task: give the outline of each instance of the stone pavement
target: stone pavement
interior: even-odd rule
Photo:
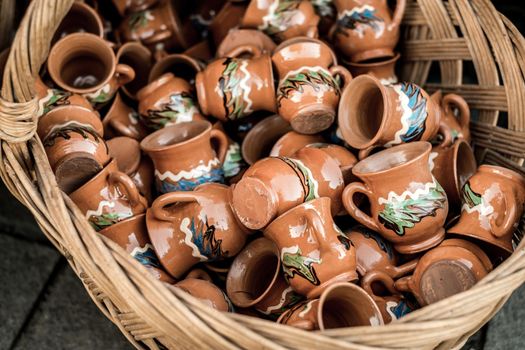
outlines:
[[[12,197],[2,184],[0,188],[0,254],[5,262],[0,267],[0,293],[1,297],[0,306],[0,349],[42,349],[86,350],[97,349],[131,349],[125,338],[113,324],[100,313],[63,257],[56,252],[39,229],[27,210]],[[518,350],[525,349],[525,337],[521,334],[525,328],[525,286],[518,290],[490,323],[468,341],[464,349],[479,350]]]

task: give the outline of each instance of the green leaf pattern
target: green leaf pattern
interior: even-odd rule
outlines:
[[[290,72],[286,76],[279,84],[277,94],[277,101],[279,108],[281,104],[282,99],[288,99],[294,93],[303,93],[306,86],[310,86],[317,92],[327,87],[334,90],[339,97],[340,93],[340,88],[338,83],[330,73],[329,71],[321,67],[303,67],[295,71]]]
[[[226,118],[232,120],[238,119],[244,117],[252,112],[251,107],[252,102],[249,98],[250,88],[247,83],[250,78],[250,75],[246,69],[248,61],[246,59],[236,58],[226,58],[223,63],[225,67],[219,79],[219,89],[222,93],[223,103]]]
[[[193,120],[195,115],[200,113],[194,101],[193,96],[185,92],[178,93],[170,95],[170,101],[161,106],[158,110],[147,110],[148,116],[142,119],[145,125],[152,130],[158,130],[170,125],[172,125],[183,122],[188,122]]]
[[[270,6],[268,10],[268,14],[263,17],[263,23],[257,28],[264,32],[275,40],[276,39],[280,41],[282,33],[295,24],[295,18],[300,12],[298,9],[301,3],[301,0],[275,0]]]
[[[307,257],[302,255],[300,248],[296,247],[296,252],[294,253],[288,252],[283,249],[282,258],[282,264],[285,277],[288,280],[292,279],[296,274],[303,278],[307,280],[311,283],[315,285],[319,285],[320,281],[317,276],[313,264],[321,264],[322,260],[319,258],[313,258]]]

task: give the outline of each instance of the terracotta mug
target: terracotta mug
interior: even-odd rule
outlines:
[[[409,292],[413,294],[421,306],[428,305],[469,289],[487,275],[490,271],[484,263],[488,258],[481,250],[477,250],[477,254],[469,249],[456,245],[440,245],[424,254],[420,259],[412,276],[403,277],[395,282],[395,288],[402,292]],[[477,255],[481,253],[486,256],[482,259]]]
[[[40,117],[47,114],[57,108],[75,106],[82,107],[91,111],[100,119],[98,113],[94,111],[88,100],[83,96],[59,89],[50,88],[42,82],[39,76],[36,80],[35,85],[36,95],[38,99],[39,108],[38,115]]]
[[[222,167],[228,147],[228,138],[222,131],[213,129],[210,123],[205,121],[193,121],[170,126],[157,131],[145,138],[141,143],[142,150],[152,158],[155,169],[155,178],[157,189],[160,193],[164,193],[176,191],[190,191],[201,184],[209,182],[224,183],[224,175]],[[212,144],[217,144],[217,151],[213,149]]]
[[[302,297],[295,293],[287,283],[281,272],[280,254],[279,250],[271,240],[264,238],[258,238],[246,246],[233,261],[226,280],[226,288],[227,294],[234,305],[243,308],[253,307],[258,311],[266,315],[278,316],[290,307],[300,301]]]
[[[227,1],[211,22],[208,28],[213,44],[218,47],[230,31],[240,26],[243,17],[247,6],[243,3],[236,3],[232,1]]]
[[[295,152],[304,147],[311,144],[317,143],[321,143],[324,141],[323,137],[317,134],[311,135],[297,133],[296,131],[289,131],[277,140],[277,141],[272,148],[269,154],[272,157],[280,157],[278,156],[288,157],[292,156]]]
[[[130,98],[136,100],[138,91],[147,85],[151,68],[152,68],[152,56],[150,50],[138,42],[128,42],[121,46],[117,52],[116,57],[118,63],[126,65],[132,68],[135,73],[135,77],[133,80],[122,86],[122,91]]]
[[[476,172],[477,168],[476,160],[473,151],[467,142],[462,140],[457,140],[451,147],[434,146],[430,155],[430,168],[437,181],[441,184],[447,195],[449,206],[456,214],[461,208],[461,190],[469,178]]]
[[[330,198],[322,197],[296,206],[274,220],[264,231],[264,235],[275,243],[280,251],[282,268],[286,279],[294,291],[311,299],[319,296],[324,289],[336,282],[344,282],[357,280],[355,249],[348,237],[337,227],[333,221],[330,209]]]
[[[229,31],[217,48],[215,57],[220,58],[228,56],[229,53],[241,47],[248,45],[256,46],[260,52],[271,54],[274,50],[276,46],[273,40],[261,31],[252,29],[242,29],[234,28]]]
[[[378,326],[384,324],[382,316],[380,311],[373,299],[360,287],[352,283],[337,283],[328,287],[323,293],[320,298],[303,302],[298,304],[281,315],[277,322],[305,330],[322,330],[338,328],[365,326]]]
[[[213,54],[208,40],[203,40],[200,42],[195,44],[184,51],[183,54],[195,59],[200,63],[207,62],[213,59]]]
[[[139,141],[148,135],[148,129],[142,124],[138,112],[127,104],[121,97],[120,93],[117,93],[112,103],[103,120],[104,129],[104,133],[107,138],[111,138],[119,136],[126,136],[135,139]]]
[[[378,270],[369,272],[362,278],[361,283],[362,288],[370,295],[380,310],[385,324],[387,324],[404,316],[412,311],[412,307],[408,303],[400,292],[395,289],[395,283],[392,277],[384,272]],[[374,290],[374,287],[378,284],[386,291],[378,295]]]
[[[112,0],[115,7],[121,16],[123,16],[128,13],[134,13],[142,11],[147,9],[157,4],[160,0]]]
[[[246,239],[246,231],[236,220],[229,205],[229,189],[226,185],[214,184],[203,184],[193,191],[185,192],[174,192],[162,195],[155,200],[147,213],[147,226],[151,241],[157,252],[160,260],[165,269],[176,278],[180,278],[197,263],[226,259],[237,254],[244,246]]]
[[[151,82],[138,92],[137,96],[139,100],[139,113],[144,124],[151,130],[158,130],[170,125],[197,120],[204,120],[194,99],[189,83],[183,79],[175,77],[172,73],[166,73],[157,79]]]
[[[313,6],[316,13],[320,18],[320,21],[318,25],[319,31],[319,35],[322,37],[327,37],[331,28],[334,24],[336,19],[336,11],[335,6],[332,0],[310,0]]]
[[[76,204],[95,230],[99,231],[116,223],[135,215],[143,213],[147,207],[147,203],[144,197],[141,196],[135,185],[129,177],[118,170],[116,161],[112,160],[92,179],[70,194],[70,198]]]
[[[367,74],[371,75],[377,78],[381,83],[385,85],[389,85],[398,83],[398,79],[395,72],[395,66],[400,57],[400,53],[398,53],[391,57],[386,57],[382,60],[377,60],[369,62],[361,62],[363,63],[345,61],[343,62],[345,66],[349,69],[350,73],[355,77],[362,75]]]
[[[248,166],[244,160],[241,151],[240,145],[229,137],[227,135],[228,141],[228,149],[222,166],[225,178],[227,179],[229,184],[236,183],[240,178],[245,170]],[[222,122],[218,121],[213,124],[213,128],[221,131],[226,134],[223,126]]]
[[[247,227],[254,230],[261,229],[267,226],[273,219],[300,204],[321,197],[329,197],[331,201],[331,211],[335,214],[341,210],[341,196],[344,185],[342,173],[336,161],[322,151],[314,148],[303,148],[291,157],[270,157],[259,161],[246,170],[241,180],[233,187],[232,202],[232,207],[239,220]]]
[[[149,75],[149,82],[152,82],[156,80],[167,73],[172,73],[175,77],[184,79],[186,81],[192,86],[195,84],[196,74],[203,70],[204,64],[198,60],[186,54],[171,54],[164,57],[155,63],[152,68]]]
[[[342,173],[345,185],[358,179],[353,175],[352,170],[354,166],[358,161],[356,157],[345,147],[334,144],[327,143],[321,142],[316,143],[312,143],[304,147],[316,148],[324,152],[335,160],[339,167]]]
[[[226,312],[234,312],[233,306],[225,293],[210,281],[201,279],[191,278],[187,278],[175,284],[174,287],[181,289],[199,300],[208,306],[219,311]]]
[[[356,164],[353,169],[353,173],[364,182],[353,182],[345,188],[343,195],[343,203],[349,214],[360,223],[381,234],[384,238],[393,243],[396,250],[403,254],[413,254],[427,250],[439,244],[443,239],[445,233],[443,227],[448,211],[448,203],[446,193],[432,175],[428,166],[431,147],[429,142],[412,142],[387,149],[372,155]],[[363,212],[355,203],[353,198],[355,193],[361,193],[368,197],[370,204],[370,215]]]
[[[115,242],[129,253],[133,257],[143,265],[155,278],[167,283],[171,284],[176,281],[164,271],[159,261],[156,253],[148,237],[145,219],[145,214],[140,214],[121,221],[98,232]]]
[[[406,5],[406,0],[397,0],[396,6],[394,12],[391,11],[386,0],[366,0],[362,1],[346,0],[334,0],[334,4],[337,10],[337,19],[335,24],[331,31],[331,35],[334,44],[351,62],[362,62],[368,60],[394,56],[393,48],[397,45],[399,38],[399,29]]]
[[[196,86],[198,101],[202,112],[223,121],[240,119],[249,115],[255,111],[262,110],[275,112],[275,89],[271,59],[266,53],[254,58],[240,58],[230,57],[218,59],[210,63],[203,71],[198,73],[196,79]]]
[[[463,140],[469,143],[471,139],[470,134],[470,109],[466,101],[461,96],[454,94],[450,94],[442,95],[441,91],[436,91],[432,96],[437,103],[441,106],[442,114],[440,123],[441,125],[441,129],[445,131],[443,136],[445,140],[441,141],[446,145],[450,144],[458,140]]]
[[[118,63],[112,49],[103,39],[92,34],[84,33],[74,33],[63,38],[54,45],[50,52],[47,65],[49,73],[54,82],[64,90],[82,95],[88,99],[97,109],[112,99],[118,88],[134,79],[135,73],[131,67]]]
[[[469,178],[462,188],[462,206],[461,215],[458,222],[448,230],[448,233],[472,238],[490,245],[493,255],[498,250],[498,254],[509,256],[513,251],[512,238],[517,226],[524,211],[525,193],[525,180],[522,175],[512,170],[497,166],[487,165],[481,165],[473,176]]]
[[[55,32],[52,42],[52,44],[68,35],[75,33],[90,33],[102,38],[104,37],[104,26],[101,18],[97,11],[87,4],[79,1],[75,1],[68,12],[65,16]]]
[[[400,144],[416,141],[427,141],[432,139],[436,136],[439,129],[440,115],[440,109],[424,90],[412,83],[403,83],[385,86],[375,77],[368,75],[363,75],[353,79],[343,92],[339,106],[338,123],[345,141],[352,147],[360,150],[359,158],[363,159],[376,147],[389,147]]]
[[[270,0],[264,2],[252,1],[249,3],[241,23],[242,27],[256,29],[260,30],[271,37],[275,41],[281,41],[298,36],[318,37],[318,31],[317,26],[320,19],[316,14],[313,6],[310,1],[288,1],[282,2],[279,0]]]
[[[148,157],[142,156],[139,142],[132,138],[123,136],[114,138],[107,141],[107,145],[110,157],[117,161],[117,163],[119,170],[129,176],[135,184],[140,193],[146,198],[148,203],[152,203],[153,197],[152,189],[153,185],[154,169],[151,161]]]

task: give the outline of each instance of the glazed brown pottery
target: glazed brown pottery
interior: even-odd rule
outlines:
[[[412,311],[412,309],[408,304],[402,294],[395,289],[395,283],[391,276],[381,271],[371,271],[364,276],[361,281],[361,286],[372,298],[381,312],[385,325],[397,319],[398,319]],[[374,291],[374,287],[379,283],[386,292],[379,295]]]
[[[312,148],[316,148],[324,152],[335,160],[339,167],[342,173],[345,185],[356,180],[357,180],[352,171],[353,167],[358,161],[356,157],[345,147],[334,144],[319,142],[321,143],[313,143],[306,146]]]
[[[204,120],[204,118],[200,113],[197,105],[195,102],[189,83],[183,79],[175,77],[172,73],[166,73],[150,83],[138,92],[137,96],[139,100],[139,113],[144,124],[151,130],[158,130],[168,126],[184,122],[190,122],[194,120]]]
[[[386,0],[365,0],[361,1],[351,0],[334,0],[334,4],[337,10],[337,19],[331,34],[334,44],[346,57],[349,61],[357,62],[394,56],[393,48],[397,45],[399,38],[399,29],[406,5],[406,0],[397,0],[395,11],[392,13]]]
[[[281,315],[277,322],[305,330],[330,329],[363,326],[378,326],[384,324],[381,312],[371,297],[360,287],[352,283],[335,283],[327,288],[322,294],[320,298],[300,303]]]
[[[416,141],[427,141],[432,139],[436,136],[439,129],[440,109],[424,90],[412,83],[403,83],[385,86],[376,78],[369,75],[363,75],[353,79],[343,92],[339,106],[338,123],[345,141],[354,148],[361,150],[358,158],[363,159],[374,147],[389,147],[400,144]]]
[[[211,35],[212,40],[216,47],[218,47],[231,30],[239,26],[246,10],[246,5],[242,3],[238,4],[231,1],[227,1],[211,22],[208,28]]]
[[[147,204],[145,198],[141,196],[132,180],[126,175],[119,171],[115,160],[112,160],[94,177],[77,190],[70,194],[70,197],[79,208],[93,227],[98,231],[110,226],[129,217],[143,213],[147,209]]]
[[[310,1],[306,1],[294,0],[290,1],[270,0],[268,1],[251,1],[248,6],[241,23],[242,27],[257,29],[268,35],[275,41],[281,41],[298,36],[308,36],[313,38],[318,36],[317,26],[320,19],[316,14],[314,9]]]
[[[272,40],[272,39],[262,32],[258,30],[250,29],[231,29],[217,48],[215,56],[218,58],[227,57],[228,54],[241,47],[248,45],[255,46],[261,52],[271,54],[277,45]]]
[[[493,250],[498,248],[507,255],[513,252],[512,238],[517,225],[524,211],[525,191],[525,180],[521,174],[502,167],[489,165],[481,165],[478,170],[465,184],[462,189],[462,209],[460,219],[448,232],[482,241],[492,246]]]
[[[203,70],[203,63],[186,54],[171,54],[164,57],[152,66],[149,76],[149,82],[152,82],[156,80],[167,73],[172,73],[175,77],[184,79],[193,86],[195,82],[196,74]]]
[[[271,150],[269,155],[273,157],[280,157],[278,156],[288,157],[292,156],[295,152],[304,147],[311,144],[316,143],[320,143],[324,141],[323,137],[319,135],[307,135],[298,133],[295,131],[290,131],[278,139]]]
[[[115,7],[118,11],[121,16],[123,16],[127,13],[134,13],[142,11],[147,9],[153,6],[159,2],[159,0],[112,0]]]
[[[442,186],[446,193],[451,211],[458,213],[461,208],[461,190],[469,178],[476,172],[477,168],[476,160],[473,151],[467,142],[462,140],[457,140],[451,147],[434,146],[430,155],[430,166],[432,173],[436,179]]]
[[[227,179],[229,184],[237,182],[241,178],[242,174],[247,167],[247,165],[243,158],[239,144],[227,136],[228,142],[228,149],[222,166],[225,178]],[[223,126],[222,122],[218,121],[213,124],[213,128],[221,131],[226,134]]]
[[[50,76],[58,86],[67,91],[83,95],[96,107],[99,107],[113,98],[118,88],[134,79],[135,74],[132,68],[123,64],[118,64],[112,49],[103,39],[92,34],[84,33],[74,33],[63,38],[54,45],[50,52],[47,65]]]
[[[310,0],[315,10],[316,14],[320,17],[320,21],[318,25],[319,31],[319,35],[322,37],[326,37],[329,33],[330,30],[335,22],[336,18],[336,10],[332,0]]]
[[[450,238],[445,239],[440,245],[444,247],[447,246],[456,246],[464,248],[470,251],[475,254],[485,267],[487,271],[492,271],[493,265],[491,261],[485,252],[477,245],[472,242],[462,239]]]
[[[147,225],[150,238],[162,264],[169,273],[176,278],[183,276],[191,267],[200,262],[222,260],[235,255],[243,248],[246,240],[246,232],[236,220],[231,210],[228,199],[229,188],[225,185],[215,184],[203,184],[193,191],[168,193],[157,198],[147,213]]]
[[[355,249],[348,237],[337,227],[333,221],[330,208],[330,198],[322,197],[294,207],[274,220],[264,231],[265,236],[273,241],[279,249],[284,276],[294,291],[310,299],[318,297],[324,289],[337,282],[357,281]]]
[[[125,136],[130,137],[139,141],[143,139],[148,133],[147,128],[141,123],[138,112],[131,107],[124,101],[119,93],[117,93],[110,108],[103,119],[104,133],[107,138],[112,138],[118,136]]]
[[[218,59],[209,64],[203,71],[198,73],[196,79],[196,87],[199,104],[202,112],[223,121],[239,119],[249,115],[254,111],[263,110],[275,112],[275,90],[271,59],[266,53],[254,58],[237,58],[231,57]]]
[[[210,45],[207,39],[202,41],[192,46],[183,52],[183,54],[195,59],[200,62],[206,62],[210,61],[213,57],[213,53],[211,51]]]
[[[473,286],[490,272],[479,257],[470,250],[456,245],[447,245],[434,248],[421,257],[413,274],[414,275],[403,277],[395,282],[395,288],[402,292],[409,292],[413,294],[421,306],[428,305],[469,289]]]
[[[59,89],[50,88],[44,84],[40,78],[37,78],[35,84],[36,95],[38,99],[39,106],[38,117],[44,115],[57,108],[73,106],[79,106],[94,112],[98,119],[100,119],[97,113],[93,109],[88,100],[83,96]]]
[[[98,13],[90,6],[80,1],[75,1],[55,32],[52,43],[54,43],[68,35],[74,33],[82,32],[83,33],[90,33],[102,38],[104,37],[104,28],[102,20]]]
[[[344,62],[344,64],[349,70],[354,77],[356,77],[364,74],[368,74],[376,77],[379,81],[385,85],[388,85],[398,83],[398,79],[395,73],[395,67],[396,63],[400,57],[399,52],[392,57],[387,57],[383,60],[377,60],[370,62],[364,62],[360,63],[354,62]]]
[[[234,310],[230,300],[219,287],[218,287],[211,282],[206,280],[193,278],[187,278],[173,285],[177,288],[181,289],[199,300],[208,306],[222,312],[233,312]]]
[[[98,232],[115,242],[125,250],[138,261],[146,267],[148,271],[156,278],[164,282],[172,284],[176,281],[165,272],[159,262],[155,251],[148,237],[145,219],[145,214],[141,214],[126,219],[104,229]]]
[[[227,276],[226,285],[227,294],[234,305],[243,308],[253,307],[260,312],[267,315],[273,315],[278,316],[303,298],[296,294],[287,283],[281,271],[280,254],[279,250],[271,240],[264,238],[259,238],[250,243],[239,253],[233,262]]]
[[[341,196],[344,185],[342,174],[337,163],[329,156],[320,150],[312,148],[304,148],[294,154],[293,158],[283,157],[270,157],[259,161],[245,171],[242,179],[233,187],[232,206],[234,211],[241,222],[250,229],[261,229],[268,225],[273,219],[300,204],[321,197],[329,197],[331,201],[331,210],[334,215],[341,210]]]
[[[191,191],[198,185],[209,182],[224,182],[224,176],[222,167],[228,147],[228,139],[222,131],[213,129],[210,123],[205,121],[193,121],[170,126],[157,131],[145,138],[141,143],[142,150],[148,154],[153,161],[155,169],[155,178],[157,189],[160,193],[164,193],[176,191]],[[217,145],[217,151],[212,148],[212,144]]]
[[[291,126],[278,115],[273,115],[264,119],[251,128],[246,135],[241,145],[242,155],[246,162],[251,165],[257,161],[269,155],[274,145],[279,139],[281,137],[291,130]]]
[[[349,214],[360,223],[381,234],[384,238],[393,243],[396,250],[403,254],[412,254],[424,251],[439,244],[444,238],[444,231],[443,227],[448,211],[448,201],[444,190],[431,174],[428,164],[431,147],[429,142],[412,142],[387,149],[372,155],[356,164],[353,169],[353,173],[364,182],[353,182],[345,188],[343,195],[343,203]],[[367,196],[371,205],[370,216],[358,208],[353,199],[355,193],[361,193]]]
[[[152,64],[152,56],[150,51],[144,46],[137,42],[128,42],[120,47],[116,55],[118,63],[127,65],[133,69],[135,73],[135,78],[131,81],[123,86],[122,85],[122,90],[126,95],[132,99],[137,99],[136,94],[142,88],[147,85]]]
[[[470,110],[468,104],[461,96],[454,94],[447,94],[443,97],[441,91],[439,91],[431,95],[441,107],[442,113],[440,122],[442,129],[446,130],[451,139],[448,143],[452,143],[458,140],[464,140],[469,143],[470,141]]]

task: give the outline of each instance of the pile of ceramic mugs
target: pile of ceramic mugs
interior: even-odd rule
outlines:
[[[75,2],[55,35],[46,66],[35,86],[40,102],[39,134],[60,188],[69,195],[96,231],[118,243],[160,280],[183,289],[217,309],[248,314],[309,330],[388,323],[415,309],[470,288],[513,252],[513,234],[524,211],[525,180],[519,173],[498,166],[477,165],[469,141],[470,108],[460,96],[435,92],[430,95],[414,83],[398,82],[393,68],[400,55],[395,52],[405,0],[390,10],[386,0],[347,0],[319,1],[279,0],[225,1],[114,0],[110,2]]]

